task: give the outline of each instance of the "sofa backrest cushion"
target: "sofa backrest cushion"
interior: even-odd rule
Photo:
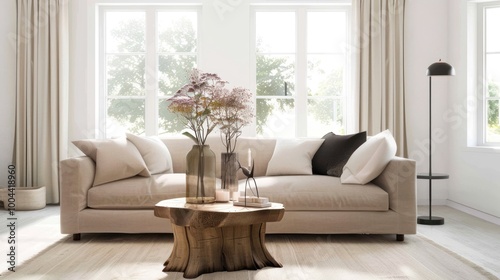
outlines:
[[[340,178],[343,184],[365,184],[376,178],[383,171],[386,166],[395,155],[396,154],[397,146],[393,137],[389,130],[386,130],[370,138],[353,153],[344,167],[343,172]]]
[[[366,141],[366,131],[354,134],[346,135],[336,135],[331,132],[322,137],[325,140],[313,157],[312,162],[313,173],[320,175],[327,175],[336,177],[340,177],[344,166],[354,151]]]
[[[294,139],[278,139],[272,156],[268,164],[268,167],[266,173],[267,176],[280,175],[312,175],[312,166],[311,161],[316,152],[325,139],[302,139],[296,138]]]
[[[127,139],[134,144],[139,151],[145,162],[150,173],[152,174],[167,173],[173,173],[172,164],[172,159],[169,151],[165,144],[156,136],[152,136],[146,137],[134,135],[135,134],[126,133]]]
[[[265,176],[270,161],[276,146],[276,139],[268,138],[246,137],[240,137],[237,146],[236,151],[238,152],[239,156],[240,163],[244,166],[249,166],[250,162],[249,160],[250,156],[254,163],[254,177]],[[243,174],[239,171],[240,178],[244,178]]]
[[[238,155],[238,159],[242,166],[249,167],[249,155],[253,159],[255,168],[254,169],[254,177],[265,176],[268,164],[273,154],[276,142],[276,139],[251,137],[250,137],[238,137],[237,144],[235,151]],[[161,139],[169,149],[172,158],[173,172],[176,173],[184,173],[186,169],[186,156],[193,146],[194,142],[183,136],[179,136],[177,137],[166,137]],[[221,173],[220,170],[220,157],[221,153],[225,152],[225,148],[222,143],[220,136],[214,133],[215,134],[209,136],[206,143],[216,155],[217,162],[216,165],[216,177],[220,178]],[[245,177],[240,170],[237,175],[241,179]]]
[[[93,186],[131,177],[137,175],[149,177],[150,173],[140,153],[134,144],[129,141],[124,137],[113,139],[94,139],[78,140],[71,142],[76,146],[86,155],[96,162],[96,171]]]

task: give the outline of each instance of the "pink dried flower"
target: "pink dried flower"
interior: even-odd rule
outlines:
[[[237,139],[241,134],[241,128],[251,122],[254,116],[253,114],[252,101],[253,95],[249,90],[239,87],[229,90],[225,88],[228,82],[221,79],[217,74],[209,73],[204,73],[197,69],[193,69],[190,75],[190,79],[189,83],[180,88],[168,101],[170,101],[169,110],[183,117],[187,126],[194,134],[187,132],[182,133],[191,138],[199,145],[204,145],[208,136],[215,127],[219,126],[223,143],[226,148],[227,152],[234,152]]]
[[[214,99],[214,108],[211,117],[219,126],[221,133],[222,142],[226,148],[226,152],[230,153],[234,152],[238,138],[241,134],[242,127],[250,123],[254,117],[253,112],[252,100],[253,96],[249,90],[240,87],[236,87],[231,90],[224,89],[216,93],[216,97]]]

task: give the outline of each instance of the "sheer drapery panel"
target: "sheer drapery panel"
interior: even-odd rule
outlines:
[[[389,129],[393,135],[398,146],[397,155],[407,157],[407,152],[404,71],[404,14],[405,0],[360,0],[353,1],[356,56],[355,90],[357,105],[359,112],[358,127],[359,131],[367,131],[368,135],[373,135],[384,130]]]
[[[66,157],[67,151],[67,125],[68,73],[68,20],[67,16],[68,6],[68,0],[17,0],[17,74],[15,152],[14,158],[17,174],[17,187],[46,185],[47,195],[47,203],[59,203],[58,165],[60,160]]]

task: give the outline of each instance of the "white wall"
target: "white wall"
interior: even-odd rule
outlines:
[[[407,102],[407,120],[409,145],[409,157],[417,160],[417,172],[428,172],[427,153],[428,123],[428,77],[424,75],[428,66],[439,59],[446,61],[455,67],[456,76],[432,77],[432,104],[433,162],[433,172],[443,172],[450,174],[450,180],[433,180],[433,204],[446,204],[496,223],[500,223],[500,149],[469,147],[467,141],[471,123],[470,119],[474,114],[469,105],[475,103],[478,99],[468,96],[475,88],[475,84],[467,84],[467,71],[474,65],[468,65],[467,58],[467,0],[407,0],[406,12],[405,47],[405,66]],[[417,200],[420,205],[428,203],[428,181],[418,180]]]
[[[94,92],[94,87],[90,86],[94,83],[94,76],[89,65],[93,56],[93,38],[87,36],[89,28],[92,28],[95,19],[88,14],[92,6],[92,1],[76,1],[74,0],[69,2],[69,37],[69,55],[70,59],[69,64],[69,106],[71,109],[69,115],[69,140],[88,138],[94,138],[97,134],[95,130]],[[69,151],[70,157],[78,154],[77,148],[69,144]]]
[[[248,20],[250,13],[250,7],[247,1],[221,1],[227,5],[227,10],[218,8],[214,5],[214,1],[205,0],[202,13],[202,32],[200,40],[203,47],[201,50],[199,63],[204,71],[217,73],[232,84],[245,87],[250,87],[250,70],[248,66],[250,63],[250,23]],[[229,5],[228,2],[234,2],[234,5]]]
[[[449,163],[450,175],[448,194],[449,204],[458,208],[478,215],[495,222],[500,222],[500,149],[471,147],[467,145],[468,126],[474,123],[467,122],[467,114],[474,114],[472,106],[478,99],[470,95],[475,89],[475,84],[467,82],[467,71],[473,68],[473,64],[468,64],[467,57],[467,27],[466,23],[467,13],[467,2],[463,0],[449,0],[449,21],[450,31],[448,36],[449,42],[450,58],[453,62],[457,72],[455,79],[450,80],[450,89],[448,95],[449,111],[453,114],[447,119],[450,119]],[[469,127],[469,133],[475,131]]]
[[[203,71],[217,73],[224,79],[228,81],[234,86],[239,86],[247,88],[252,88],[249,64],[250,66],[250,23],[248,19],[250,14],[250,8],[249,1],[219,1],[203,0],[204,4],[202,14],[202,35],[200,40],[203,47],[201,51],[199,61],[200,67]],[[255,126],[249,125],[243,128],[243,133],[252,135],[250,131],[255,131]],[[224,6],[217,6],[216,3],[224,3]],[[211,32],[203,32],[206,30]]]
[[[7,186],[7,166],[12,163],[15,122],[15,104],[16,74],[15,45],[16,23],[16,0],[4,0],[2,3],[2,9],[0,9],[0,78],[1,97],[2,101],[0,103],[0,186]]]
[[[429,169],[429,78],[426,74],[427,67],[440,59],[453,64],[448,57],[448,24],[447,20],[448,8],[448,0],[407,0],[405,10],[405,80],[407,112],[407,120],[409,157],[417,161],[417,173],[428,173]],[[448,124],[442,119],[442,114],[447,108],[447,99],[448,81],[456,77],[432,77],[432,172],[449,173],[448,154],[449,137],[448,132]],[[448,194],[449,180],[433,180],[433,204],[445,204]],[[427,180],[417,180],[417,194],[418,204],[428,204],[429,189]]]

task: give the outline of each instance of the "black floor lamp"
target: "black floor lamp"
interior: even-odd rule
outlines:
[[[433,225],[440,225],[444,224],[444,218],[435,216],[432,216],[432,179],[448,179],[450,175],[439,173],[432,173],[432,137],[431,139],[432,132],[432,126],[431,128],[432,120],[432,93],[431,95],[432,88],[431,84],[432,76],[451,76],[455,75],[455,69],[450,64],[443,62],[440,59],[439,61],[430,65],[427,70],[427,76],[429,76],[429,172],[425,173],[417,174],[417,179],[428,179],[429,183],[429,216],[420,216],[416,219],[418,224]]]

